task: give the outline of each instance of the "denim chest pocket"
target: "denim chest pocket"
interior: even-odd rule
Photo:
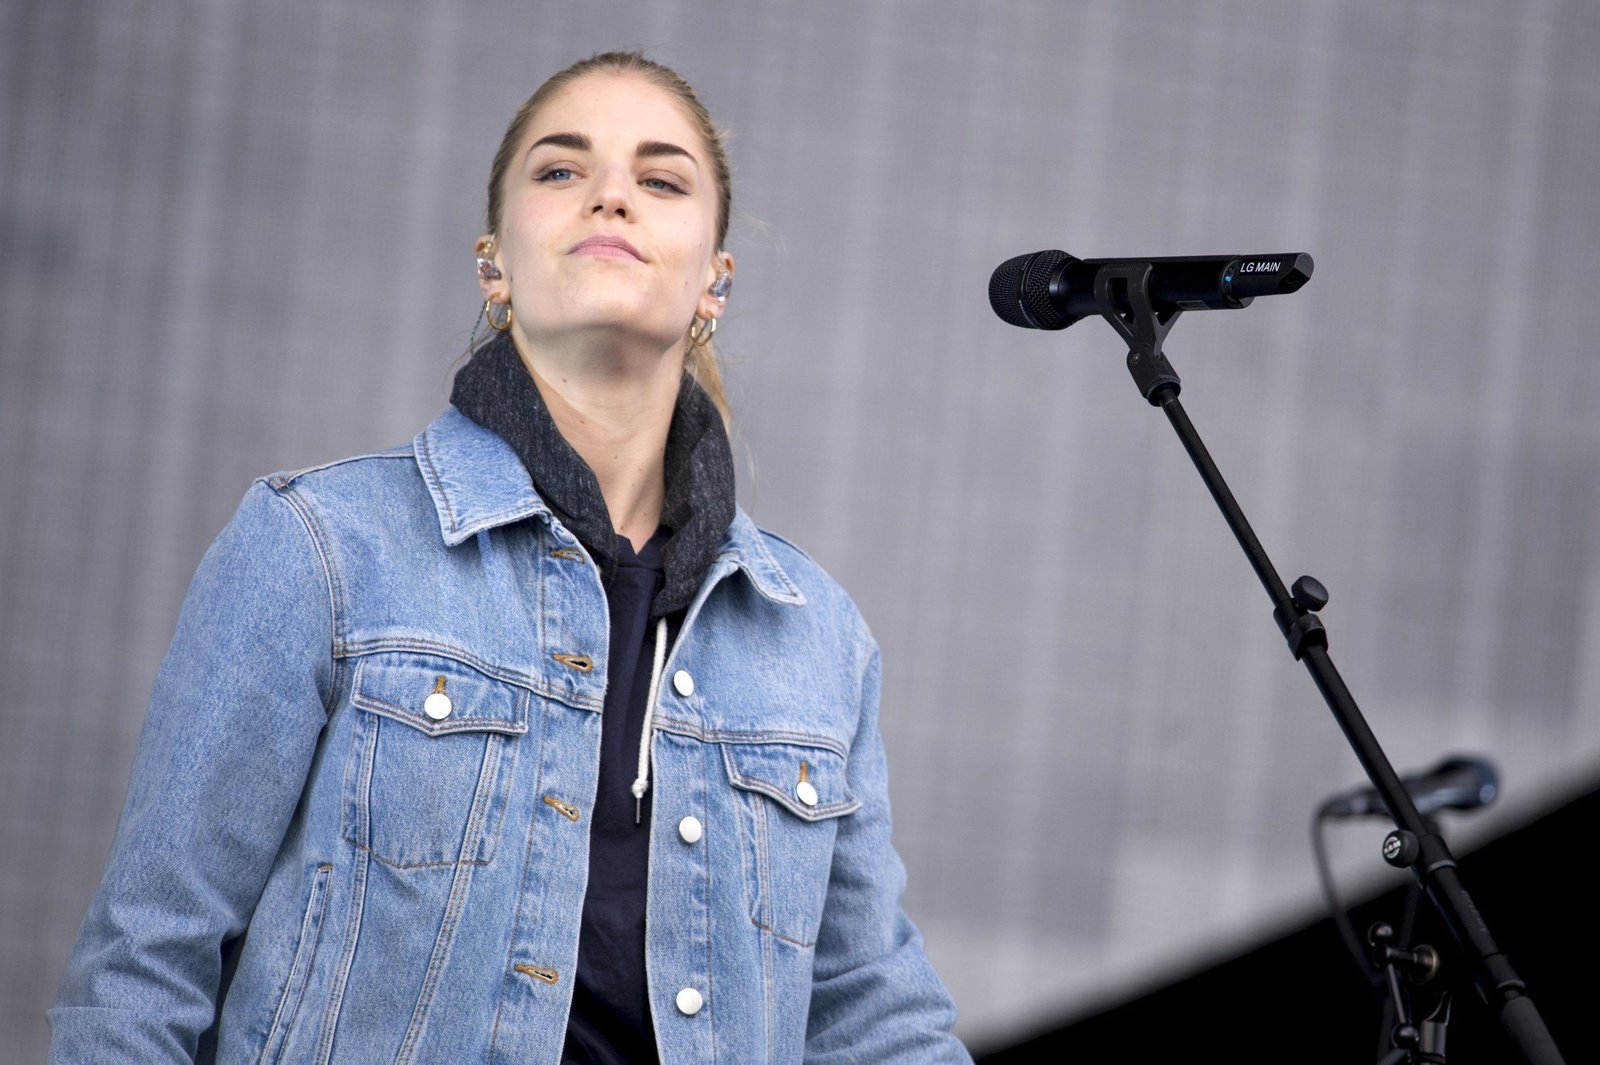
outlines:
[[[833,748],[786,742],[739,743],[725,741],[721,746],[729,782],[741,796],[745,818],[752,921],[763,930],[795,946],[809,948],[816,942],[832,866],[833,846],[843,819],[860,808],[861,802],[851,797],[846,786],[846,758]]]
[[[386,652],[362,657],[356,668],[352,686],[353,740],[342,815],[344,838],[388,865],[406,869],[492,861],[507,806],[518,737],[528,732],[529,692],[497,680],[453,659],[416,653]]]

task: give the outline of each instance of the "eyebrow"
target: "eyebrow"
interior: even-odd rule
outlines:
[[[530,145],[529,153],[538,148],[545,145],[567,148],[572,150],[588,152],[593,150],[592,140],[585,134],[577,132],[558,132],[543,136]],[[653,140],[641,140],[635,150],[635,156],[640,157],[681,156],[698,165],[698,161],[692,153],[680,146],[668,142]]]
[[[551,145],[581,151],[592,151],[592,142],[586,134],[571,132],[559,132],[547,135],[534,142],[530,147],[529,152],[543,145]]]
[[[683,156],[698,166],[698,160],[687,150],[680,146],[667,142],[648,140],[643,140],[636,148],[636,156],[641,157],[664,156]]]

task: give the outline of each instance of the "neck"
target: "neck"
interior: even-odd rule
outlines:
[[[514,333],[515,345],[560,433],[595,474],[614,529],[639,551],[660,524],[665,492],[665,449],[683,370],[684,351],[681,344],[653,355],[615,350],[573,352],[536,348]]]

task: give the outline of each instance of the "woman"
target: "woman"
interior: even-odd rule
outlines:
[[[608,52],[556,74],[517,113],[495,158],[476,265],[493,334],[456,377],[451,408],[409,447],[258,481],[200,566],[158,681],[113,853],[52,1011],[54,1061],[250,1060],[296,1062],[967,1061],[949,1030],[954,1011],[898,902],[904,873],[890,846],[875,644],[848,598],[812,561],[737,511],[711,339],[732,285],[727,157],[704,108],[677,74],[635,54]]]

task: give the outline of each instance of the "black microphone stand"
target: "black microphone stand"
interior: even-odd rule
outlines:
[[[1564,1061],[1529,994],[1462,884],[1455,860],[1441,836],[1424,822],[1329,656],[1327,635],[1317,611],[1327,604],[1327,593],[1321,583],[1306,575],[1296,580],[1292,590],[1286,588],[1179,401],[1180,379],[1162,351],[1162,344],[1182,310],[1156,311],[1148,290],[1153,267],[1147,262],[1103,266],[1095,275],[1094,290],[1099,312],[1128,343],[1127,366],[1144,398],[1166,414],[1272,602],[1273,616],[1296,660],[1303,661],[1373,785],[1393,815],[1397,828],[1384,840],[1384,857],[1392,864],[1411,870],[1467,959],[1477,991],[1493,1013],[1520,1060],[1531,1065],[1564,1065]],[[1132,308],[1130,312],[1118,312],[1119,304]]]

